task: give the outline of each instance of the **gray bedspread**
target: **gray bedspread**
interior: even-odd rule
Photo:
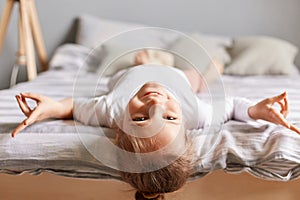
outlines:
[[[72,45],[65,45],[58,50],[50,63],[51,67],[49,71],[42,73],[33,81],[19,84],[10,89],[0,91],[0,173],[19,174],[25,172],[36,174],[46,171],[60,175],[72,177],[103,179],[120,179],[117,171],[104,165],[92,156],[82,143],[77,131],[86,134],[94,134],[98,132],[98,127],[85,126],[79,123],[75,124],[73,120],[48,120],[33,125],[27,128],[15,138],[10,137],[11,132],[25,117],[19,109],[14,96],[21,92],[33,92],[47,95],[57,100],[73,96],[74,81],[77,76],[77,71],[88,52],[87,49]],[[197,155],[202,158],[191,176],[192,179],[201,177],[214,170],[221,169],[231,173],[246,171],[257,177],[272,180],[290,180],[300,177],[300,136],[286,128],[261,121],[246,123],[235,121],[229,121],[224,126],[222,131],[219,135],[205,138],[201,135],[201,130],[191,131],[196,141]],[[290,102],[290,113],[287,120],[300,127],[300,76],[260,76],[238,77],[224,75],[222,78],[227,95],[247,97],[255,102],[267,97],[276,95],[287,90]],[[80,77],[80,87],[76,87],[77,95],[88,96],[92,93],[85,88],[92,88],[97,80],[97,75],[91,73],[87,73]],[[108,137],[114,138],[113,130],[105,129]],[[105,92],[107,88],[104,86],[97,88],[97,93]],[[34,102],[29,103],[34,107]],[[212,144],[216,145],[211,149]],[[104,77],[103,82],[107,81]]]

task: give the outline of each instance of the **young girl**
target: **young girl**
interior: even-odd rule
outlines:
[[[135,199],[164,199],[164,193],[176,191],[184,185],[194,165],[192,141],[187,138],[183,129],[196,129],[209,126],[212,114],[212,107],[200,100],[195,94],[201,90],[202,78],[191,71],[182,71],[172,67],[157,65],[148,63],[157,63],[157,57],[151,58],[149,51],[142,51],[136,55],[136,64],[143,64],[118,73],[112,77],[109,85],[110,93],[96,98],[75,100],[69,98],[59,101],[55,101],[48,97],[42,95],[29,93],[22,93],[16,96],[17,101],[22,111],[27,117],[12,133],[12,137],[31,124],[45,119],[52,118],[68,119],[73,118],[88,125],[112,127],[117,130],[116,145],[125,151],[140,154],[155,152],[167,146],[176,140],[176,147],[184,146],[184,152],[179,156],[171,153],[163,154],[161,158],[155,157],[147,161],[146,169],[141,169],[137,161],[131,162],[126,156],[118,155],[121,167],[120,174],[123,180],[137,189]],[[223,123],[230,119],[234,119],[243,121],[260,119],[282,125],[300,134],[300,130],[287,122],[286,117],[288,113],[288,101],[287,96],[285,92],[277,96],[265,99],[254,105],[244,98],[227,98],[225,104],[225,112],[222,119]],[[34,109],[30,109],[25,98],[34,99],[38,103]],[[168,160],[172,156],[171,162],[156,168],[156,162]],[[280,110],[273,107],[276,102],[281,106]]]

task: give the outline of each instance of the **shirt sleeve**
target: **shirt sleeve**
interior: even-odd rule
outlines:
[[[111,125],[108,115],[107,110],[107,100],[106,102],[107,97],[106,95],[102,95],[104,96],[88,99],[78,99],[74,100],[73,111],[73,118],[78,121],[86,125],[99,126],[103,126],[110,127]]]
[[[198,120],[199,118],[198,128],[203,128],[209,126],[213,123],[220,124],[224,123],[230,120],[235,120],[247,122],[248,121],[253,121],[253,119],[249,116],[248,112],[248,108],[254,104],[249,100],[245,98],[235,97],[227,97],[226,99],[225,97],[225,102],[217,104],[215,104],[224,108],[222,109],[221,109],[215,106],[214,107],[210,104],[207,103],[203,101],[198,98],[198,107],[199,111]]]
[[[227,120],[232,120],[245,121],[243,122],[249,121],[253,121],[253,119],[249,116],[248,111],[249,107],[253,105],[253,103],[249,100],[245,98],[237,97],[227,97],[225,101],[225,111],[224,122],[229,121]]]

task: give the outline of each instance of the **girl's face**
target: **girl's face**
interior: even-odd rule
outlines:
[[[138,127],[147,127],[146,130],[150,130],[149,126],[153,124],[163,124],[162,128],[154,130],[157,132],[154,137],[156,137],[160,144],[159,146],[163,146],[167,144],[175,138],[180,130],[182,121],[182,114],[181,109],[179,104],[176,100],[163,86],[158,83],[154,82],[149,82],[144,84],[128,103],[128,109],[130,117],[130,123]]]

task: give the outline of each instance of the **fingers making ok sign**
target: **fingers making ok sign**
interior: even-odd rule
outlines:
[[[256,119],[260,119],[284,126],[297,133],[300,134],[300,129],[293,125],[289,123],[286,119],[287,116],[289,111],[289,104],[286,91],[283,93],[277,96],[265,99],[258,103],[256,105],[249,108],[249,114],[251,118]],[[273,105],[276,104],[276,103],[280,105],[280,109],[279,110]]]
[[[55,101],[48,97],[42,95],[31,93],[20,93],[20,95],[16,95],[16,99],[21,110],[27,118],[14,129],[12,133],[12,137],[13,137],[25,128],[30,125],[36,122],[49,118],[56,117],[59,110],[60,110],[61,106],[60,102]],[[29,107],[28,103],[26,100],[27,98],[35,101],[37,105],[33,109]]]

